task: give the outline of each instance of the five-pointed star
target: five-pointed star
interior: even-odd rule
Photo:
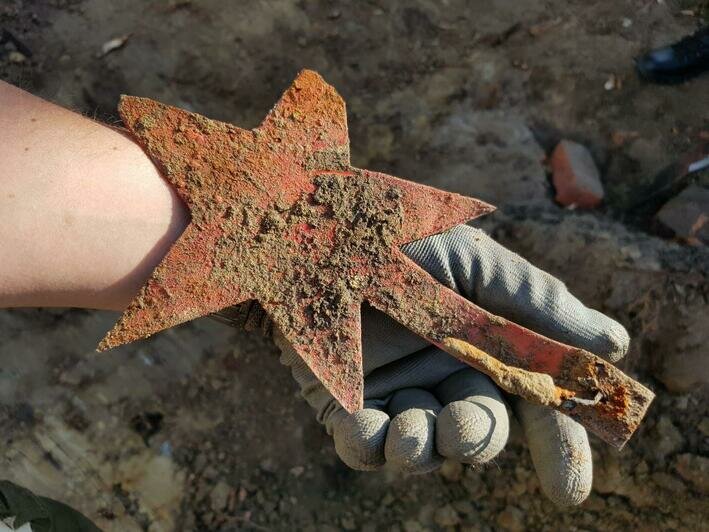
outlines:
[[[313,71],[302,71],[259,127],[249,131],[144,98],[122,97],[119,110],[124,123],[174,187],[191,212],[191,222],[98,348],[105,350],[249,300],[257,300],[292,346],[338,401],[350,412],[361,408],[363,386],[360,317],[360,306],[365,300],[385,310],[396,303],[395,282],[401,291],[408,278],[435,282],[397,249],[403,244],[434,234],[491,211],[492,207],[480,201],[351,166],[345,104],[337,92]]]

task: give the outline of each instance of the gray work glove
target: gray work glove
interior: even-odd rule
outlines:
[[[502,393],[489,378],[434,347],[378,311],[365,307],[362,316],[364,372],[364,409],[350,415],[335,401],[292,348],[276,333],[276,340],[282,351],[281,362],[290,367],[306,399],[334,439],[336,451],[345,464],[357,470],[374,470],[386,465],[402,472],[423,473],[437,469],[446,458],[473,465],[483,464],[494,458],[506,444],[509,431],[508,404],[523,427],[542,489],[551,500],[560,505],[579,504],[589,495],[592,482],[592,457],[587,435],[583,427],[567,416]],[[466,226],[458,226],[450,231],[408,244],[402,248],[408,256],[442,283],[486,309],[554,339],[585,349],[614,362],[624,356],[629,342],[628,334],[620,324],[583,304],[570,294],[563,283],[495,242],[482,231]]]

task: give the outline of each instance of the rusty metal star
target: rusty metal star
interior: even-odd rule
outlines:
[[[145,98],[122,97],[118,110],[125,124],[190,209],[191,222],[98,348],[104,350],[151,335],[161,330],[256,299],[280,331],[333,396],[350,412],[362,408],[363,376],[361,346],[360,308],[365,301],[445,350],[492,376],[506,390],[565,411],[615,445],[622,445],[637,427],[653,394],[593,354],[554,341],[484,311],[439,283],[399,251],[403,244],[435,234],[494,210],[482,201],[351,166],[345,102],[316,72],[302,71],[259,127],[249,131]]]

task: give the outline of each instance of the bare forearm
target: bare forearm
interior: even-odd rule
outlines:
[[[129,302],[188,222],[186,209],[139,146],[120,132],[44,101],[0,81],[0,307],[23,306],[71,306],[93,308],[122,309]]]

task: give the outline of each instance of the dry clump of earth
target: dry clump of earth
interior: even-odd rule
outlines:
[[[336,86],[348,103],[353,163],[477,197],[499,206],[499,211],[479,223],[498,240],[561,279],[585,302],[626,325],[634,342],[621,368],[651,387],[658,396],[640,430],[621,453],[593,439],[595,478],[592,496],[578,508],[557,509],[542,496],[519,430],[493,464],[476,471],[447,461],[439,473],[417,477],[351,471],[338,461],[330,440],[301,399],[269,340],[204,319],[97,358],[91,351],[116,315],[76,310],[16,310],[0,312],[0,424],[5,444],[0,454],[3,477],[79,508],[106,530],[482,530],[701,530],[709,518],[709,407],[706,318],[708,297],[709,253],[705,247],[684,245],[656,230],[652,211],[632,210],[636,192],[705,135],[709,126],[699,109],[707,108],[706,77],[675,88],[644,84],[633,75],[632,57],[691,32],[705,12],[691,2],[493,2],[478,6],[464,1],[390,3],[189,1],[11,0],[0,4],[0,29],[13,35],[0,46],[0,77],[77,110],[112,122],[120,93],[146,96],[246,127],[254,127],[301,67],[314,68]],[[606,195],[603,207],[585,214],[558,208],[543,159],[563,137],[586,145],[599,167]],[[697,185],[707,187],[707,173],[695,177]]]

